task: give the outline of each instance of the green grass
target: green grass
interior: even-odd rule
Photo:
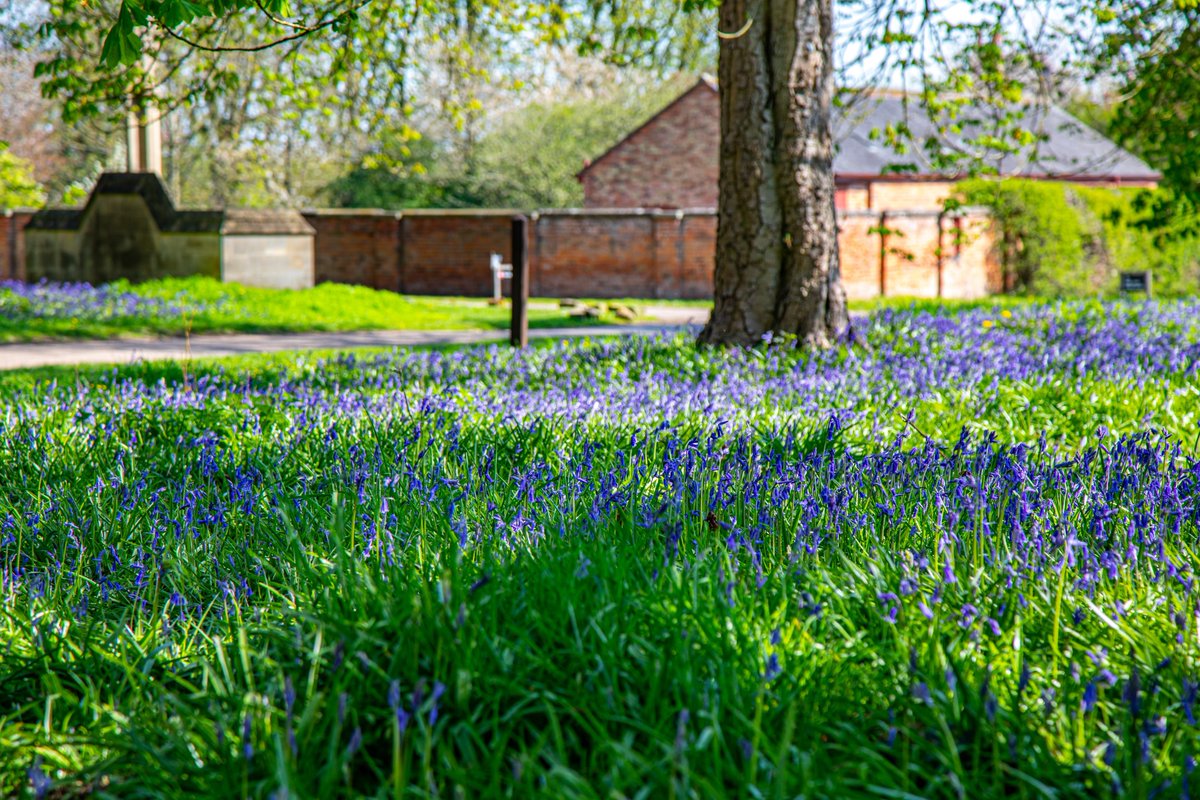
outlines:
[[[499,348],[291,355],[18,372],[0,377],[0,796],[30,796],[43,775],[48,797],[1061,798],[1182,797],[1200,732],[1188,719],[1200,663],[1192,579],[1200,559],[1195,304],[1154,313],[1086,305],[878,316],[868,346],[813,355],[775,346],[730,353],[676,339],[545,342],[525,353]],[[929,374],[958,376],[923,387]]]
[[[0,314],[0,341],[32,341],[44,339],[97,339],[123,337],[236,332],[254,333],[374,330],[432,330],[507,329],[512,314],[508,303],[493,307],[483,298],[410,296],[358,286],[325,283],[308,290],[277,290],[249,287],[203,278],[158,280],[134,285],[121,282],[110,285],[111,290],[162,301],[180,307],[183,313],[98,314],[93,318],[77,314],[34,315],[27,313]],[[563,327],[621,323],[611,311],[596,319],[573,317],[555,301],[534,299],[529,314],[530,327]],[[639,309],[646,307],[647,300],[592,301],[597,304],[627,304]],[[12,294],[11,290],[0,289],[0,302]]]

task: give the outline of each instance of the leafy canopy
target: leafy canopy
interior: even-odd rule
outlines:
[[[29,162],[12,154],[5,143],[0,142],[0,209],[41,206],[45,201],[45,192],[33,175],[32,166]]]
[[[1152,53],[1154,43],[1133,33],[1146,26],[1137,20],[1167,18],[1159,27],[1195,12],[1195,0],[955,0],[949,3],[920,0],[838,0],[839,80],[844,87],[915,83],[916,99],[936,122],[935,142],[915,142],[904,120],[880,135],[899,148],[914,145],[933,152],[950,172],[983,173],[1003,155],[1036,148],[1047,136],[1030,108],[1061,100],[1067,75],[1104,72],[1117,53]],[[459,53],[465,71],[488,68],[478,60],[483,38],[491,35],[517,51],[526,51],[530,39],[576,43],[582,53],[601,54],[618,63],[652,63],[696,43],[693,35],[680,36],[690,14],[715,9],[719,0],[545,0],[536,3],[511,0],[296,0],[123,0],[107,28],[101,60],[108,70],[130,68],[155,44],[145,38],[164,37],[197,51],[263,50],[321,33],[317,40],[369,30],[374,40],[390,29],[414,31],[421,20],[441,18],[465,25],[472,33]],[[359,60],[353,47],[323,65],[332,76],[346,73],[350,64],[371,72],[373,61]],[[737,36],[738,31],[711,32],[723,37]]]
[[[451,113],[466,117],[482,113],[470,88],[472,77],[513,74],[509,66],[536,42],[574,43],[578,50],[621,64],[686,66],[698,49],[711,48],[717,34],[710,24],[714,0],[294,0],[48,0],[54,10],[53,35],[63,41],[94,42],[93,33],[104,37],[98,70],[94,50],[56,56],[43,65],[47,91],[64,99],[64,118],[120,107],[155,83],[171,82],[168,102],[190,103],[244,90],[245,79],[219,64],[219,55],[277,49],[287,53],[265,85],[302,108],[324,113],[355,109],[339,127],[360,137],[354,159],[374,146],[382,129],[402,130],[415,95],[432,96]],[[840,84],[851,89],[888,83],[906,88],[936,124],[929,141],[917,141],[905,120],[897,120],[878,135],[900,153],[920,147],[947,173],[988,174],[1003,157],[1021,151],[1034,154],[1047,135],[1038,106],[1066,101],[1083,82],[1112,86],[1123,96],[1108,131],[1160,169],[1177,196],[1200,202],[1200,147],[1193,133],[1200,124],[1194,66],[1200,59],[1200,2],[1191,0],[837,0]],[[436,81],[415,67],[430,58],[429,48],[447,73]],[[265,90],[243,107],[273,103]]]

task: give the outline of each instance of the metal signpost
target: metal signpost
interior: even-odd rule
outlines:
[[[500,305],[503,299],[502,288],[503,280],[511,280],[513,276],[512,269],[512,265],[503,262],[502,254],[496,253],[492,253],[490,257],[490,267],[493,277],[493,296],[491,302],[492,305]]]

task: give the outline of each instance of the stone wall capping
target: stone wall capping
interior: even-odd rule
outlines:
[[[226,210],[220,232],[223,236],[236,235],[298,235],[311,236],[315,235],[315,230],[306,220],[300,212],[286,209],[254,209],[239,208]]]
[[[539,209],[536,213],[542,216],[611,217],[654,217],[681,218],[685,216],[715,216],[717,212],[716,207],[672,208],[628,208],[614,207],[610,208],[592,207],[583,208],[545,209]]]

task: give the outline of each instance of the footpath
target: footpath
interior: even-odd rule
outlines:
[[[187,337],[137,338],[0,344],[0,371],[44,366],[101,363],[120,364],[143,360],[180,360],[290,351],[343,350],[360,348],[479,344],[507,340],[508,332],[503,330],[420,331],[414,330],[366,331],[260,334],[204,334]],[[652,321],[623,324],[530,329],[530,338],[563,338],[645,334],[682,326],[704,324],[708,311],[693,308],[655,307],[646,311]]]

